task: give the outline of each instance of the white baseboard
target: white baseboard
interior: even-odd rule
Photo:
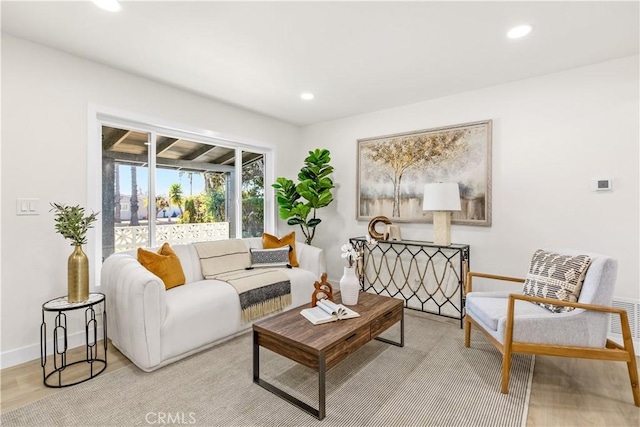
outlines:
[[[41,358],[40,343],[4,352],[0,354],[0,369],[4,369]],[[68,335],[68,349],[84,346],[85,344],[85,331],[81,331],[76,333]],[[53,339],[51,339],[46,342],[47,348],[47,355],[51,355],[53,352]],[[98,326],[97,335],[98,338],[103,337],[103,328]]]

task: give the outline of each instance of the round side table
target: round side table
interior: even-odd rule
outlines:
[[[43,374],[43,382],[45,386],[55,388],[67,387],[84,382],[95,377],[104,371],[107,366],[107,319],[105,294],[100,293],[90,293],[87,301],[71,303],[67,300],[67,296],[60,297],[47,301],[42,305],[41,344],[41,363]],[[83,359],[69,363],[67,359],[68,342],[67,323],[67,313],[77,310],[84,310],[85,324],[85,354]],[[55,313],[55,321],[53,329],[53,368],[52,372],[47,372],[47,332],[46,313]],[[80,367],[73,369],[74,373],[82,373],[79,377],[66,378],[64,374],[69,366],[86,364],[86,372]],[[103,329],[102,346],[98,345],[98,321],[100,317]]]

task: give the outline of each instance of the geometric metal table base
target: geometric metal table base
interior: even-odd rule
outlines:
[[[103,293],[91,293],[87,301],[75,303],[69,303],[66,296],[53,299],[42,304],[42,322],[40,331],[41,345],[41,364],[43,375],[43,382],[46,387],[59,388],[75,385],[89,380],[97,376],[107,368],[107,326],[106,301]],[[84,308],[85,322],[85,358],[69,363],[67,359],[68,342],[67,323],[67,312]],[[53,332],[53,370],[47,373],[47,327],[45,312],[56,312]],[[63,374],[70,371],[69,367],[86,364],[87,373],[74,382],[64,380]],[[103,346],[98,345],[98,317],[101,317],[103,328]],[[102,307],[101,311],[95,312],[98,307]]]
[[[436,245],[430,242],[405,240],[389,241],[381,240],[371,246],[364,237],[353,237],[348,240],[353,248],[361,254],[356,266],[360,281],[361,289],[366,292],[402,299],[406,308],[459,320],[462,329],[464,314],[464,297],[463,293],[466,275],[470,264],[470,246],[465,244]]]

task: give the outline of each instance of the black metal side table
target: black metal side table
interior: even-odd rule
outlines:
[[[89,300],[72,304],[67,300],[67,296],[59,297],[46,302],[42,306],[42,321],[40,333],[41,337],[41,364],[43,372],[43,382],[46,387],[60,388],[79,384],[95,377],[104,371],[107,366],[107,339],[106,304],[105,295],[101,293],[90,293]],[[85,357],[80,360],[68,363],[67,358],[68,343],[67,312],[84,309],[85,323]],[[45,313],[56,313],[53,331],[53,370],[47,374],[47,327]],[[68,379],[65,381],[63,374],[69,366],[87,364],[86,373],[77,380]],[[103,346],[98,346],[98,320],[101,316],[103,331]],[[77,373],[78,369],[72,369]]]

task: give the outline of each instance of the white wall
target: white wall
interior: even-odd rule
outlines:
[[[639,228],[639,108],[638,55],[604,63],[504,85],[305,127],[302,134],[303,143],[307,148],[325,147],[331,150],[337,188],[335,202],[319,214],[324,219],[313,243],[326,249],[330,279],[338,281],[344,264],[339,248],[350,236],[365,236],[368,223],[355,221],[356,191],[357,139],[489,119],[493,119],[493,224],[491,228],[452,225],[453,242],[471,244],[471,269],[523,277],[526,272],[531,254],[539,247],[567,247],[612,255],[620,261],[616,293],[617,297],[638,298]],[[432,240],[432,224],[400,224],[404,239]],[[613,177],[615,190],[609,193],[590,192],[590,179],[598,177]]]
[[[365,235],[367,223],[355,221],[356,169],[356,139],[493,118],[493,227],[452,226],[453,241],[470,243],[472,269],[522,276],[534,248],[564,246],[614,255],[620,262],[617,297],[638,298],[639,224],[639,178],[638,173],[639,109],[638,56],[626,58],[510,84],[310,126],[301,130],[290,125],[9,36],[2,35],[2,92],[1,297],[1,347],[3,366],[38,357],[40,306],[45,300],[66,294],[66,260],[71,248],[53,229],[53,217],[47,207],[50,201],[87,204],[87,107],[91,103],[277,145],[276,176],[295,177],[308,150],[320,147],[331,149],[336,184],[335,203],[319,212],[322,221],[313,244],[326,249],[330,279],[338,281],[343,267],[339,246],[351,236]],[[16,197],[40,198],[42,214],[34,217],[15,216]],[[431,240],[431,224],[401,224],[404,238]],[[595,193],[588,191],[591,177],[613,176],[615,192]],[[280,234],[291,228],[279,222]]]
[[[298,170],[290,166],[292,153],[299,151],[297,144],[299,129],[295,126],[195,95],[3,34],[2,41],[2,274],[2,320],[1,339],[2,365],[6,366],[23,357],[37,358],[39,349],[40,307],[46,300],[66,294],[66,262],[72,248],[54,229],[53,216],[49,211],[49,202],[87,205],[87,126],[88,104],[95,104],[160,119],[194,128],[206,129],[278,146],[276,173],[290,174]],[[36,216],[15,216],[15,206],[17,197],[40,198],[41,215]]]

